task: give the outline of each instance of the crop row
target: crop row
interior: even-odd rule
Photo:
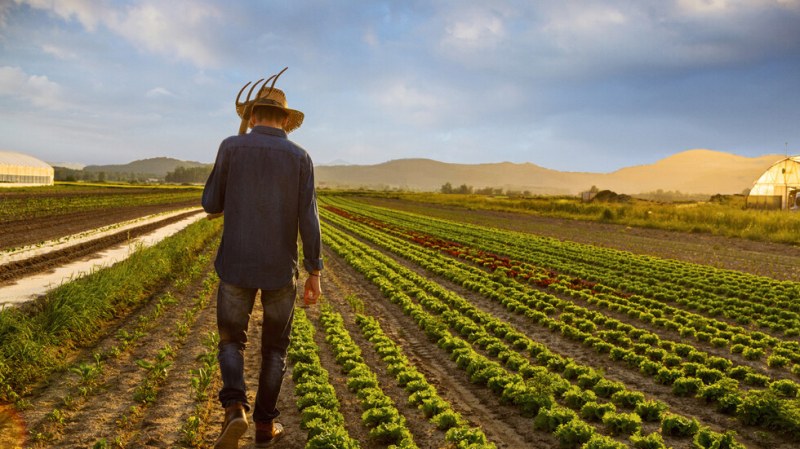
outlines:
[[[319,356],[319,348],[314,340],[315,329],[304,310],[298,308],[295,312],[292,330],[292,342],[288,351],[288,358],[293,363],[292,378],[295,384],[295,395],[297,399],[297,405],[301,413],[301,428],[308,432],[306,449],[327,449],[331,448],[356,449],[360,447],[357,441],[351,438],[344,426],[344,418],[339,410],[340,406],[334,387],[330,383],[328,371],[322,365]]]
[[[613,288],[694,309],[713,316],[723,316],[744,325],[752,323],[789,336],[800,336],[800,304],[792,300],[800,295],[800,285],[789,281],[779,281],[729,270],[642,255],[515,232],[458,223],[368,206],[340,199],[325,198],[335,205],[357,207],[360,213],[411,229],[425,232],[438,238],[453,240],[461,244],[476,245],[489,251],[507,255],[531,264],[594,282],[601,282]]]
[[[393,401],[382,389],[376,374],[363,360],[359,346],[355,343],[344,325],[341,315],[332,310],[329,305],[324,305],[321,310],[320,321],[326,333],[326,341],[333,350],[336,361],[347,376],[347,387],[356,394],[364,411],[362,415],[362,421],[369,429],[369,436],[379,443],[408,449],[418,448],[406,424],[405,417],[399,413]]]
[[[411,364],[401,348],[392,339],[385,335],[377,319],[360,314],[356,318],[356,322],[365,336],[374,346],[375,351],[388,366],[388,372],[394,376],[398,383],[410,395],[408,399],[409,403],[418,407],[430,421],[439,429],[447,432],[446,440],[455,443],[457,448],[484,449],[489,449],[497,447],[488,441],[482,430],[478,427],[470,427],[467,421],[444,399],[439,395],[435,387],[429,383],[424,375]]]
[[[124,261],[61,286],[48,293],[35,307],[9,308],[0,311],[0,340],[4,342],[0,349],[0,401],[17,402],[39,381],[55,371],[66,367],[67,355],[79,347],[89,346],[107,332],[107,324],[124,316],[150,298],[154,289],[171,279],[179,278],[197,268],[194,262],[198,254],[208,248],[210,243],[220,233],[220,223],[201,221],[152,247],[137,251]]]
[[[746,394],[738,392],[738,381],[728,377],[719,369],[706,367],[697,362],[702,358],[704,363],[724,363],[730,369],[730,361],[720,358],[712,358],[685,345],[689,351],[685,355],[696,362],[683,364],[685,371],[666,367],[663,362],[651,359],[633,350],[605,341],[614,334],[600,334],[605,338],[593,337],[589,325],[596,326],[587,319],[575,317],[582,311],[578,306],[570,305],[570,319],[550,318],[546,312],[556,313],[551,301],[558,299],[539,292],[531,292],[527,295],[492,281],[485,272],[469,267],[462,269],[451,259],[445,259],[435,252],[419,250],[415,256],[415,250],[402,242],[392,242],[392,238],[384,234],[369,238],[369,230],[362,229],[360,235],[399,254],[428,269],[487,296],[501,303],[516,313],[523,314],[537,324],[576,340],[601,352],[607,353],[612,360],[617,360],[654,377],[658,382],[672,385],[674,394],[682,396],[695,394],[706,400],[718,402],[723,411],[737,414],[744,422],[796,432],[797,418],[792,403],[779,397],[783,394],[794,398],[797,393],[796,384],[790,381],[774,382],[771,390],[764,392],[752,391]],[[478,325],[493,329],[487,323],[487,314],[477,312],[474,306],[452,294],[448,294],[432,282],[429,290],[438,297],[458,306],[471,317],[481,317]],[[659,343],[658,337],[628,325],[584,309],[587,315],[604,324],[614,323],[615,333],[625,330],[653,343]],[[770,410],[759,410],[765,398],[769,400]],[[508,329],[500,329],[500,336],[508,338]],[[515,333],[510,336],[515,340],[525,341]],[[773,412],[779,416],[770,416],[765,412]],[[747,372],[746,366],[741,368],[740,372]],[[327,219],[337,219],[324,214]]]
[[[2,200],[0,210],[0,222],[17,221],[19,220],[61,215],[70,213],[150,205],[157,205],[177,203],[182,203],[199,200],[201,190],[194,189],[155,189],[148,191],[126,192],[84,195],[79,194],[52,196],[28,196],[21,198],[8,197]]]
[[[535,267],[526,262],[494,254],[481,249],[472,248],[470,244],[464,244],[432,237],[415,230],[408,230],[380,221],[337,208],[331,208],[332,212],[430,248],[436,249],[454,257],[464,259],[504,275],[517,281],[548,288],[594,305],[622,313],[634,319],[678,333],[684,338],[691,338],[701,342],[706,342],[716,347],[728,347],[731,353],[737,353],[750,360],[765,358],[768,366],[772,368],[790,367],[795,374],[800,374],[800,344],[796,341],[783,341],[760,332],[749,332],[744,328],[677,308],[660,301],[639,295],[628,294],[600,282],[593,282],[558,273],[549,268]],[[515,249],[507,247],[504,252],[515,254]]]
[[[115,343],[102,350],[97,350],[92,354],[90,362],[84,361],[75,362],[68,370],[78,378],[66,384],[65,391],[58,404],[46,416],[46,421],[28,428],[32,442],[51,443],[57,438],[71,413],[82,403],[89,401],[95,393],[111,380],[104,378],[106,366],[132,350],[149,332],[153,331],[170,309],[181,308],[180,318],[175,321],[171,334],[172,343],[166,343],[152,358],[136,360],[136,364],[145,371],[141,381],[134,390],[132,398],[135,403],[125,413],[116,419],[119,432],[112,443],[103,438],[97,440],[97,445],[112,444],[122,446],[127,436],[124,431],[140,419],[145,408],[154,402],[161,386],[166,380],[176,352],[184,343],[197,316],[208,305],[210,294],[218,279],[215,273],[208,271],[209,251],[205,251],[196,256],[190,266],[183,270],[181,275],[172,281],[172,290],[168,290],[153,300],[147,312],[130,321],[131,327],[119,329],[113,339]],[[200,288],[189,302],[186,287],[190,284],[201,280],[201,275],[205,275]],[[182,290],[187,300],[183,301],[173,293],[180,294]],[[25,408],[26,400],[22,399],[17,405]]]
[[[505,400],[519,405],[525,415],[535,416],[534,425],[543,430],[555,431],[562,443],[571,447],[583,441],[576,433],[587,436],[587,424],[576,421],[558,432],[561,425],[578,418],[576,413],[555,403],[554,397],[581,412],[586,419],[603,419],[606,412],[612,412],[604,421],[608,432],[625,434],[633,432],[641,427],[640,413],[652,420],[662,419],[662,428],[669,432],[674,422],[687,420],[674,414],[661,414],[666,407],[656,401],[645,401],[641,393],[626,391],[623,385],[606,380],[596,371],[551,353],[545,348],[531,341],[505,323],[498,320],[485,319],[482,327],[460,315],[454,310],[446,311],[445,306],[420,292],[420,284],[424,285],[424,279],[395,265],[391,269],[386,265],[392,263],[354,240],[345,237],[333,229],[326,227],[325,237],[329,246],[380,287],[391,300],[400,304],[440,346],[449,351],[460,367],[466,369],[472,382],[486,385]],[[617,403],[637,409],[636,417],[629,413],[617,414],[613,403],[600,408],[595,390],[604,398],[612,397]],[[524,357],[510,349],[509,345],[526,350],[554,372],[549,373],[547,368],[534,366]],[[475,352],[467,341],[472,342],[499,359],[515,373],[510,373],[500,365]],[[706,428],[701,433],[695,421],[694,432],[716,440],[731,437],[715,434]],[[564,378],[577,379],[585,380],[585,388],[576,389]],[[484,326],[503,335],[508,344],[486,334]],[[446,327],[455,329],[465,336],[466,341],[450,334]],[[643,437],[635,432],[631,439],[643,438],[653,441],[654,436]],[[439,310],[439,319],[424,310]],[[409,294],[418,297],[419,303],[414,303]]]

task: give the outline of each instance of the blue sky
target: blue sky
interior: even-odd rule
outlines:
[[[785,152],[800,153],[800,0],[454,1],[380,1],[40,0],[0,0],[0,150],[21,151],[51,162],[122,163],[158,155],[212,163],[221,140],[239,129],[233,101],[242,84],[289,67],[276,86],[286,90],[290,106],[306,112],[304,125],[289,136],[308,150],[317,165],[339,160],[361,164],[420,157],[458,163],[529,162],[559,170],[603,172],[654,161],[684,150],[702,147],[747,156]]]

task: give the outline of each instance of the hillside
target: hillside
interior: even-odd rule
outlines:
[[[178,167],[191,168],[209,165],[198,162],[190,161],[183,161],[176,159],[164,157],[158,157],[147,159],[134,161],[127,164],[117,165],[89,165],[84,167],[84,171],[91,172],[120,173],[127,173],[146,174],[154,177],[163,178],[169,172],[173,171]]]
[[[652,164],[629,167],[610,173],[562,172],[541,167],[531,163],[453,164],[424,159],[403,159],[372,165],[324,166],[316,168],[317,183],[321,187],[348,188],[400,188],[423,191],[435,191],[448,182],[455,186],[466,184],[477,188],[492,187],[516,190],[526,190],[538,194],[576,194],[594,185],[602,189],[609,189],[621,193],[634,194],[659,190],[706,194],[723,193],[727,194],[740,193],[751,186],[761,173],[784,156],[775,154],[752,158],[712,150],[696,149],[679,153]]]

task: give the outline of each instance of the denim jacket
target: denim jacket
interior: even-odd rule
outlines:
[[[297,242],[298,230],[303,244],[304,268],[309,271],[322,269],[320,228],[314,182],[314,170],[312,160],[304,149],[289,140],[284,130],[263,126],[256,126],[247,134],[229,137],[221,143],[213,169],[206,183],[201,204],[207,213],[224,213],[224,231],[215,262],[216,271],[221,279],[236,286],[274,290],[287,285],[297,274],[298,255]]]

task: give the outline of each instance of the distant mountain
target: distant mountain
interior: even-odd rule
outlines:
[[[536,194],[576,194],[593,186],[622,193],[635,194],[659,190],[703,194],[728,193],[740,193],[751,185],[767,168],[784,157],[776,154],[750,158],[717,151],[698,149],[681,152],[652,164],[629,167],[610,173],[564,172],[548,169],[529,163],[457,164],[445,163],[427,159],[411,159],[395,160],[375,165],[320,166],[314,171],[319,187],[350,188],[400,188],[423,191],[437,191],[448,181],[455,187],[464,184],[478,188],[491,187],[522,191],[527,190]]]
[[[91,172],[120,173],[131,173],[144,174],[159,178],[165,177],[168,172],[172,172],[178,167],[191,168],[209,165],[198,162],[190,161],[185,161],[164,157],[159,157],[134,161],[127,164],[119,165],[89,165],[84,167],[84,171]]]
[[[341,159],[336,159],[336,160],[326,163],[316,164],[315,162],[315,167],[318,166],[334,166],[351,165],[350,163]]]
[[[55,167],[62,167],[67,168],[73,170],[82,170],[85,166],[85,164],[69,162],[47,162],[50,166]]]

